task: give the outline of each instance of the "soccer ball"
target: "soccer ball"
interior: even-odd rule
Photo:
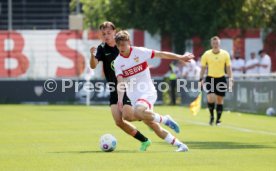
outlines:
[[[101,136],[100,139],[100,147],[102,151],[107,152],[111,152],[115,150],[117,144],[117,140],[116,139],[113,135],[109,134],[105,134]]]
[[[274,109],[275,108],[269,107],[266,111],[266,115],[271,116],[275,115],[276,113]]]

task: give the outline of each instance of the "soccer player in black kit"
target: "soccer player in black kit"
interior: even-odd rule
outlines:
[[[111,87],[114,91],[110,91],[110,102],[111,112],[116,125],[128,134],[132,136],[141,142],[140,151],[146,151],[147,147],[151,144],[151,141],[137,130],[135,127],[125,120],[131,120],[131,121],[135,120],[132,115],[133,111],[130,101],[125,93],[123,101],[123,108],[122,113],[118,108],[117,104],[118,98],[116,88],[117,84],[117,80],[114,72],[113,63],[115,59],[119,54],[119,50],[117,49],[114,37],[115,37],[116,31],[115,25],[111,22],[105,22],[100,25],[99,30],[100,28],[100,33],[104,42],[97,47],[97,53],[95,46],[90,49],[91,56],[90,63],[90,68],[95,69],[98,63],[102,60],[105,76],[108,83],[109,81]],[[96,56],[95,54],[96,51]],[[153,124],[155,123],[150,123]]]

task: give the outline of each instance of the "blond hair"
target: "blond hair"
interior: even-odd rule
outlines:
[[[119,31],[115,36],[115,41],[117,44],[122,41],[129,41],[130,39],[129,33],[125,30],[121,30],[123,31]]]

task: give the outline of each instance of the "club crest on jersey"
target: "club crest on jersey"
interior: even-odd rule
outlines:
[[[139,57],[135,57],[134,60],[134,61],[138,63],[139,61]]]
[[[115,71],[114,68],[114,59],[111,63],[111,66],[110,66],[113,71]]]

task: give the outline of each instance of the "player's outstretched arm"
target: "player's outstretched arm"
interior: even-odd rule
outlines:
[[[179,55],[174,53],[162,51],[155,51],[155,57],[158,57],[164,59],[180,60],[181,60],[185,62],[190,62],[190,60],[194,58],[194,55],[191,53],[186,53],[183,55]]]
[[[90,61],[90,65],[91,69],[95,69],[98,63],[98,60],[96,58],[94,54],[95,54],[96,50],[95,46],[94,48],[93,46],[90,50],[90,54],[91,56]]]
[[[117,86],[118,100],[117,104],[120,111],[122,111],[123,107],[123,99],[125,91],[125,83],[122,76],[120,75],[118,76],[117,77]]]

